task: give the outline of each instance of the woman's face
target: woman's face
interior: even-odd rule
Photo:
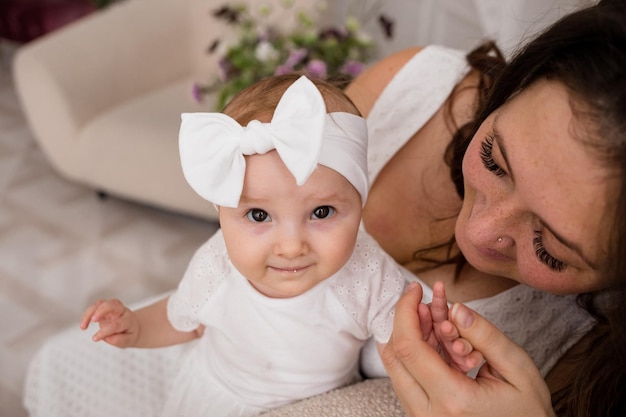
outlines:
[[[463,161],[465,196],[455,232],[457,242],[468,262],[478,270],[494,275],[506,277],[542,290],[563,294],[579,293],[601,288],[603,284],[599,272],[599,266],[605,256],[608,228],[604,218],[610,184],[608,170],[574,135],[583,133],[574,121],[569,96],[564,86],[557,82],[540,81],[516,96],[485,120],[471,142]]]

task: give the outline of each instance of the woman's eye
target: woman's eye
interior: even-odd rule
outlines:
[[[563,271],[567,265],[563,262],[549,254],[545,248],[543,244],[543,240],[541,232],[536,231],[533,240],[533,244],[536,254],[540,261],[546,265],[552,270],[558,272]]]
[[[324,219],[334,214],[335,210],[333,207],[327,206],[321,206],[314,209],[311,217],[314,219]]]
[[[265,211],[261,209],[250,209],[246,214],[247,218],[251,221],[256,223],[269,222],[271,219],[268,213]]]
[[[506,172],[494,161],[493,156],[493,148],[494,136],[487,136],[481,144],[480,156],[485,167],[487,169],[495,174],[495,175],[500,177],[506,175]]]

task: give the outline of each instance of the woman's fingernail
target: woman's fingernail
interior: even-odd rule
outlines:
[[[455,303],[451,309],[451,315],[453,319],[458,326],[462,328],[469,328],[473,324],[474,318],[473,314],[467,307],[460,303]]]
[[[418,286],[418,283],[414,281],[413,281],[408,284],[408,285],[405,289],[405,293],[410,291],[414,289]]]

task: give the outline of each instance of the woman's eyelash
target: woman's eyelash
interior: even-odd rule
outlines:
[[[548,253],[543,244],[543,240],[541,232],[536,231],[533,240],[533,244],[536,254],[540,261],[546,265],[554,271],[559,272],[564,270],[567,265],[563,262],[554,257]]]
[[[494,173],[495,175],[500,177],[506,175],[506,171],[505,171],[494,161],[493,156],[493,147],[494,137],[489,135],[482,141],[481,145],[480,156],[484,165],[486,169]]]

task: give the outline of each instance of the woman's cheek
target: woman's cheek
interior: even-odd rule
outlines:
[[[466,152],[462,162],[462,169],[465,187],[466,189],[475,189],[480,186],[481,182],[484,182],[485,176],[492,173],[487,171],[481,159],[479,150],[480,142],[475,138],[470,144]]]
[[[544,291],[557,294],[567,294],[572,293],[570,288],[568,274],[566,273],[552,271],[538,260],[535,256],[534,252],[530,251],[526,256],[519,254],[517,262],[518,270],[518,276],[517,281],[528,286]]]

